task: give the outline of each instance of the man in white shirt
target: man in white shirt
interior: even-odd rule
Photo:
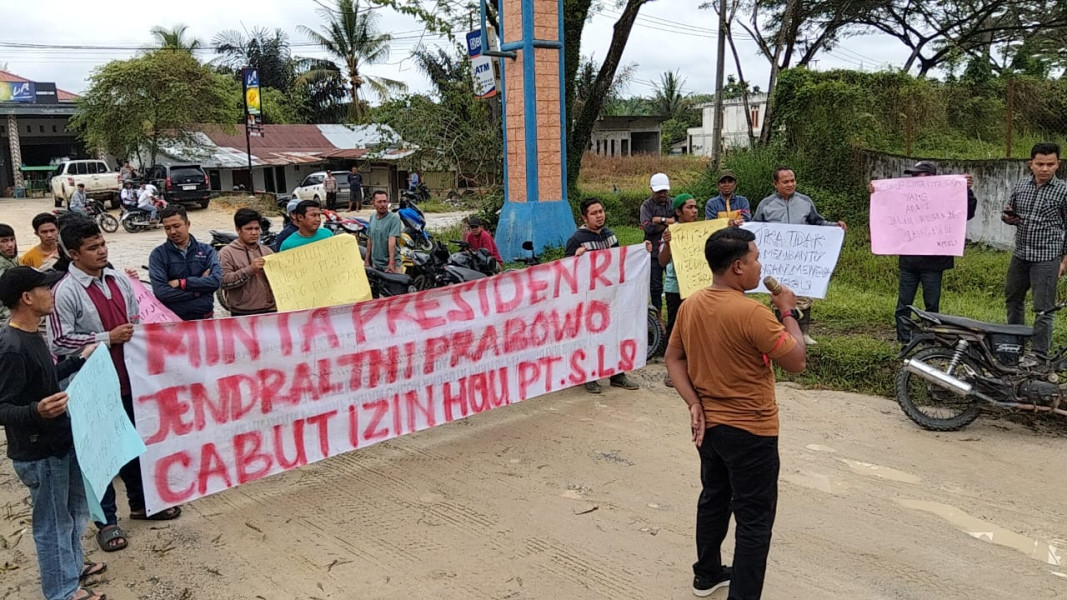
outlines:
[[[157,220],[157,210],[154,201],[157,191],[154,185],[148,184],[143,184],[141,191],[138,197],[138,202],[137,207],[149,213],[151,221]]]

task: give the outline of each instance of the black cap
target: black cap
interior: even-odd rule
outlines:
[[[468,225],[471,227],[484,227],[484,223],[481,218],[475,217],[470,217],[468,220]]]
[[[6,270],[0,278],[0,303],[9,308],[15,307],[23,294],[39,287],[51,287],[60,281],[66,274],[56,271],[40,271],[30,267],[20,266]]]
[[[936,167],[933,163],[926,161],[919,161],[912,168],[904,170],[904,173],[910,175],[936,175],[937,171]]]

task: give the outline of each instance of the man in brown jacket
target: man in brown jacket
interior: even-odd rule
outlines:
[[[218,252],[222,270],[222,284],[221,288],[231,315],[238,316],[267,313],[276,311],[274,297],[264,270],[264,257],[273,253],[271,249],[259,242],[261,231],[261,216],[257,211],[243,207],[235,213],[234,219],[238,238]]]

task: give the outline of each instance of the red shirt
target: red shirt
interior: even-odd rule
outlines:
[[[473,232],[469,232],[464,235],[464,241],[469,244],[472,251],[476,252],[482,248],[487,249],[492,256],[502,265],[504,265],[493,237],[483,228],[477,237]]]

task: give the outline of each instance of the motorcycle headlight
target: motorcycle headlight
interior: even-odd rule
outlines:
[[[406,247],[414,247],[414,243],[412,237],[407,233],[402,233],[399,239],[401,246]]]

